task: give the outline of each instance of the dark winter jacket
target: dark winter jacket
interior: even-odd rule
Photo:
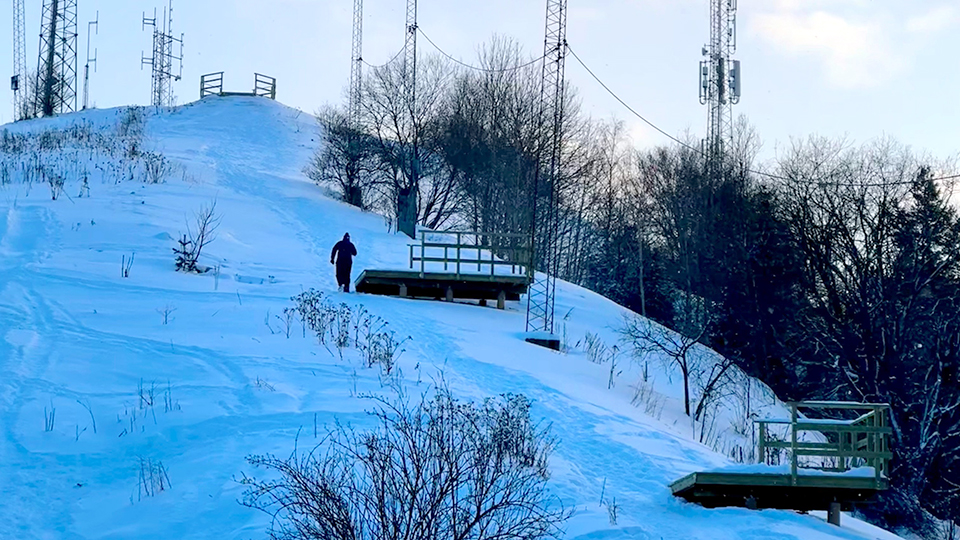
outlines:
[[[334,247],[331,253],[331,262],[335,261],[338,270],[349,270],[352,266],[352,258],[357,255],[356,247],[348,240],[344,239],[337,243]]]

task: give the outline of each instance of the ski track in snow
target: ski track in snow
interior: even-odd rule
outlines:
[[[92,185],[92,199],[48,201],[42,192],[5,197],[0,206],[0,538],[263,538],[269,518],[236,504],[242,491],[233,478],[251,470],[242,459],[252,453],[288,454],[299,436],[299,447],[310,447],[317,430],[337,419],[363,426],[369,402],[351,397],[354,392],[390,393],[348,353],[344,362],[294,326],[290,339],[278,332],[276,318],[300,290],[315,286],[331,299],[384,317],[399,337],[412,336],[399,363],[409,396],[417,396],[441,375],[464,398],[478,399],[502,393],[524,393],[534,401],[533,415],[549,423],[560,443],[553,460],[553,487],[565,504],[578,509],[566,536],[575,540],[896,538],[847,518],[842,530],[825,524],[822,518],[782,511],[709,510],[672,498],[667,484],[690,471],[727,464],[726,459],[682,435],[683,429],[649,417],[630,405],[626,379],[613,392],[606,389],[606,367],[589,364],[582,354],[560,355],[522,342],[523,305],[512,301],[505,311],[460,304],[336,293],[328,249],[348,229],[359,246],[353,274],[367,267],[403,268],[407,261],[407,239],[387,233],[382,219],[323,197],[300,172],[312,153],[316,132],[312,118],[263,99],[215,98],[149,116],[148,142],[182,164],[195,180],[170,179],[165,186]],[[223,267],[218,283],[211,275],[187,276],[173,272],[170,246],[193,211],[215,199],[223,217],[219,238],[208,248],[206,263]],[[584,290],[561,283],[557,309],[572,307],[571,332],[597,332],[612,342],[622,309]],[[173,488],[155,497],[142,497],[137,489],[140,458],[163,460]],[[619,526],[610,526],[599,502],[601,490],[621,506]],[[119,259],[137,252],[130,278],[119,278]],[[57,409],[53,432],[44,432],[44,407]],[[138,385],[153,393],[154,405],[142,408]],[[174,410],[166,411],[163,402],[168,383]],[[157,311],[175,307],[167,326]]]

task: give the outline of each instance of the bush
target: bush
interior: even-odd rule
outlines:
[[[240,482],[247,487],[241,503],[274,516],[269,534],[274,539],[370,540],[375,539],[534,539],[556,537],[570,512],[553,503],[547,490],[548,458],[556,443],[548,431],[531,422],[527,397],[520,395],[506,395],[477,404],[457,401],[445,386],[432,398],[412,407],[403,398],[393,403],[377,397],[377,409],[369,413],[377,420],[377,428],[363,432],[338,424],[318,447],[305,454],[295,450],[286,460],[269,455],[248,456],[249,464],[279,474],[279,478],[265,480],[244,476]]]

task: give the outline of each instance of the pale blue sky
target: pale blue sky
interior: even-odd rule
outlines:
[[[743,64],[743,98],[734,113],[747,115],[764,140],[764,155],[770,156],[795,138],[814,133],[862,142],[885,134],[943,159],[960,152],[960,59],[960,4],[952,0],[739,0],[739,48],[736,56]],[[249,90],[255,71],[278,77],[278,100],[307,111],[341,100],[349,72],[352,0],[174,0],[175,30],[185,33],[184,79],[174,86],[180,102],[197,100],[200,73],[224,70],[227,90]],[[707,34],[708,0],[569,0],[568,41],[581,58],[626,101],[669,133],[703,133],[706,114],[697,97],[697,66]],[[94,37],[100,63],[91,80],[92,101],[101,108],[149,102],[150,71],[140,69],[140,54],[150,47],[150,34],[140,29],[141,14],[163,6],[159,0],[80,0],[80,52],[85,52],[87,22],[100,12],[100,34]],[[544,0],[419,0],[419,22],[423,31],[448,52],[470,62],[478,46],[495,33],[514,37],[534,56],[542,53]],[[388,59],[402,46],[405,0],[365,0],[364,58],[375,65]],[[638,147],[669,142],[630,116],[570,58],[567,68],[568,79],[580,89],[586,112],[598,117],[616,116],[626,121]],[[27,0],[28,65],[36,66],[41,0]],[[7,82],[11,67],[10,7],[2,17],[0,71]],[[0,121],[10,121],[12,93],[4,82]],[[420,38],[421,51],[430,52],[432,46]]]

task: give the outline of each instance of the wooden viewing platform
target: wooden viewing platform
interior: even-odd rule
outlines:
[[[365,269],[355,281],[356,292],[393,296],[433,298],[446,300],[467,299],[480,300],[483,305],[489,300],[496,300],[498,309],[504,309],[506,300],[516,301],[527,292],[531,277],[528,265],[530,259],[529,236],[516,234],[482,233],[462,231],[428,232],[422,230],[420,243],[410,245],[409,270],[389,270]],[[453,241],[439,241],[449,237]]]
[[[223,79],[224,71],[202,74],[200,82],[200,99],[211,95],[224,97],[235,96],[258,97],[264,97],[276,100],[276,79],[272,77],[256,73],[254,79],[254,89],[250,92],[223,91]]]
[[[888,488],[887,475],[892,454],[889,449],[889,405],[840,402],[799,402],[790,404],[791,419],[758,421],[759,465],[740,470],[695,472],[680,479],[669,486],[674,495],[707,507],[734,506],[802,510],[827,510],[829,522],[839,525],[839,510],[849,510],[854,503],[869,501],[877,492]],[[809,419],[800,417],[799,409],[865,412],[851,420]],[[775,426],[785,426],[786,432],[782,438],[777,434]]]

